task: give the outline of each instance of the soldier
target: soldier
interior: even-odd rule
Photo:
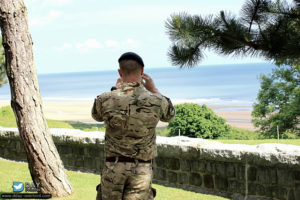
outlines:
[[[154,198],[156,190],[151,187],[152,181],[152,159],[157,155],[155,129],[159,120],[166,122],[170,122],[175,115],[175,110],[169,98],[161,95],[150,76],[144,73],[144,64],[142,58],[138,55],[131,52],[126,52],[118,60],[120,68],[118,70],[120,77],[118,80],[115,88],[113,87],[111,92],[104,93],[96,97],[92,110],[92,117],[97,121],[104,121],[106,126],[105,141],[105,163],[101,177],[101,184],[97,186],[97,200],[149,200]]]

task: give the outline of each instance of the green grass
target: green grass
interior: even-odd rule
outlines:
[[[255,145],[265,143],[274,143],[287,144],[296,145],[300,146],[300,139],[278,139],[280,140],[274,139],[270,139],[252,140],[224,140],[220,139],[222,140],[215,140],[213,141],[218,141],[223,143],[232,144],[244,144]]]
[[[48,127],[51,128],[62,128],[75,129],[79,129],[85,131],[105,131],[105,129],[104,124],[89,124],[80,122],[66,121],[61,121],[49,119],[47,119]],[[17,127],[16,121],[15,118],[13,111],[10,106],[0,107],[0,126],[7,127]]]
[[[71,121],[66,121],[71,127],[75,129],[79,129],[85,131],[100,131],[105,132],[105,126],[104,124],[100,124],[86,123]]]
[[[4,106],[6,107],[1,107],[0,112],[0,126],[7,127],[17,127],[16,121],[15,118],[13,111],[10,106]],[[47,119],[48,126],[51,128],[73,128],[70,124],[63,121],[53,120]]]
[[[165,137],[169,136],[170,130],[168,127],[157,127],[156,130],[156,135],[159,136],[167,136]]]
[[[247,144],[254,145],[264,143],[274,143],[291,144],[300,146],[300,139],[282,139],[278,140],[274,139],[262,139],[262,135],[258,132],[237,128],[233,127],[231,134],[225,137],[216,140],[224,143],[237,144]],[[79,122],[69,121],[65,121],[51,120],[47,119],[48,126],[51,128],[62,128],[79,129],[85,131],[101,131],[105,132],[105,124],[90,124]],[[4,107],[0,108],[0,126],[9,127],[17,127],[14,114],[9,105]],[[170,132],[170,129],[166,127],[156,127],[156,134],[159,136],[168,136]]]
[[[96,199],[96,192],[95,187],[100,181],[100,176],[95,174],[70,171],[67,171],[68,178],[70,180],[74,190],[74,192],[71,196],[63,198],[52,198],[58,200],[58,199],[75,200],[81,200]],[[13,162],[15,161],[0,160],[0,193],[12,193],[12,185],[13,181],[28,182],[32,182],[30,175],[28,170],[27,163]],[[153,184],[153,187],[157,189],[157,196],[154,200],[192,200],[196,199],[215,200],[226,200],[227,198],[220,197],[211,195],[207,195],[193,192],[175,188],[167,187],[159,185]]]

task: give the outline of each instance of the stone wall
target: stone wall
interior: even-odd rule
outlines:
[[[233,199],[265,199],[300,200],[300,147],[292,145],[273,144],[251,145],[227,144],[199,139],[194,139],[183,137],[175,137],[171,138],[161,137],[157,137],[158,157],[153,161],[154,171],[154,182],[175,187],[178,187],[199,192],[219,195]],[[100,173],[103,166],[104,152],[103,153],[104,137],[104,133],[98,132],[83,132],[78,130],[62,129],[50,129],[55,143],[65,167],[69,169],[79,170]],[[0,157],[11,159],[27,161],[17,130],[13,128],[0,128]]]

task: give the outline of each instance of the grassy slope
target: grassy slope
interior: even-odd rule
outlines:
[[[102,124],[88,124],[79,122],[63,121],[62,121],[47,119],[47,121],[49,128],[61,128],[78,129],[86,131],[105,131],[104,125]],[[13,112],[9,105],[4,107],[0,108],[0,126],[7,127],[17,127],[15,117]]]
[[[84,200],[95,199],[96,195],[95,187],[99,183],[100,179],[99,175],[88,173],[83,173],[71,171],[67,171],[68,178],[70,180],[75,192],[69,197],[65,198],[54,198],[52,199],[80,200]],[[27,182],[31,182],[30,175],[26,163],[15,162],[11,161],[4,160],[0,160],[0,193],[8,193],[12,192],[12,185],[13,181]],[[224,200],[227,198],[217,197],[219,196],[206,195],[174,188],[168,187],[163,186],[154,184],[153,187],[157,189],[157,195],[156,200],[192,200],[196,199],[215,200]]]
[[[300,146],[300,139],[278,139],[280,140],[274,139],[262,139],[260,140],[215,140],[213,141],[218,141],[223,143],[234,144],[244,144],[255,145],[265,143],[272,143],[289,144],[296,145]]]
[[[300,139],[284,139],[279,140],[273,139],[255,139],[259,137],[259,133],[247,130],[236,128],[234,128],[234,134],[230,135],[229,137],[216,140],[224,143],[241,144],[249,144],[251,145],[265,143],[278,143],[287,144],[300,145]],[[51,128],[62,128],[79,129],[85,131],[105,131],[104,124],[88,124],[79,122],[51,120],[47,119],[48,125]],[[8,106],[0,108],[0,126],[9,127],[17,127],[16,124],[14,115],[12,109]],[[158,127],[156,130],[157,135],[162,136],[168,136],[170,130],[165,127]],[[235,140],[238,138],[240,140]]]

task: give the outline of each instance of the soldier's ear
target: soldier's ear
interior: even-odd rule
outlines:
[[[122,73],[121,69],[118,69],[118,74],[119,72],[120,77],[122,77]]]
[[[143,75],[144,71],[144,67],[142,67],[141,70],[141,75]]]

